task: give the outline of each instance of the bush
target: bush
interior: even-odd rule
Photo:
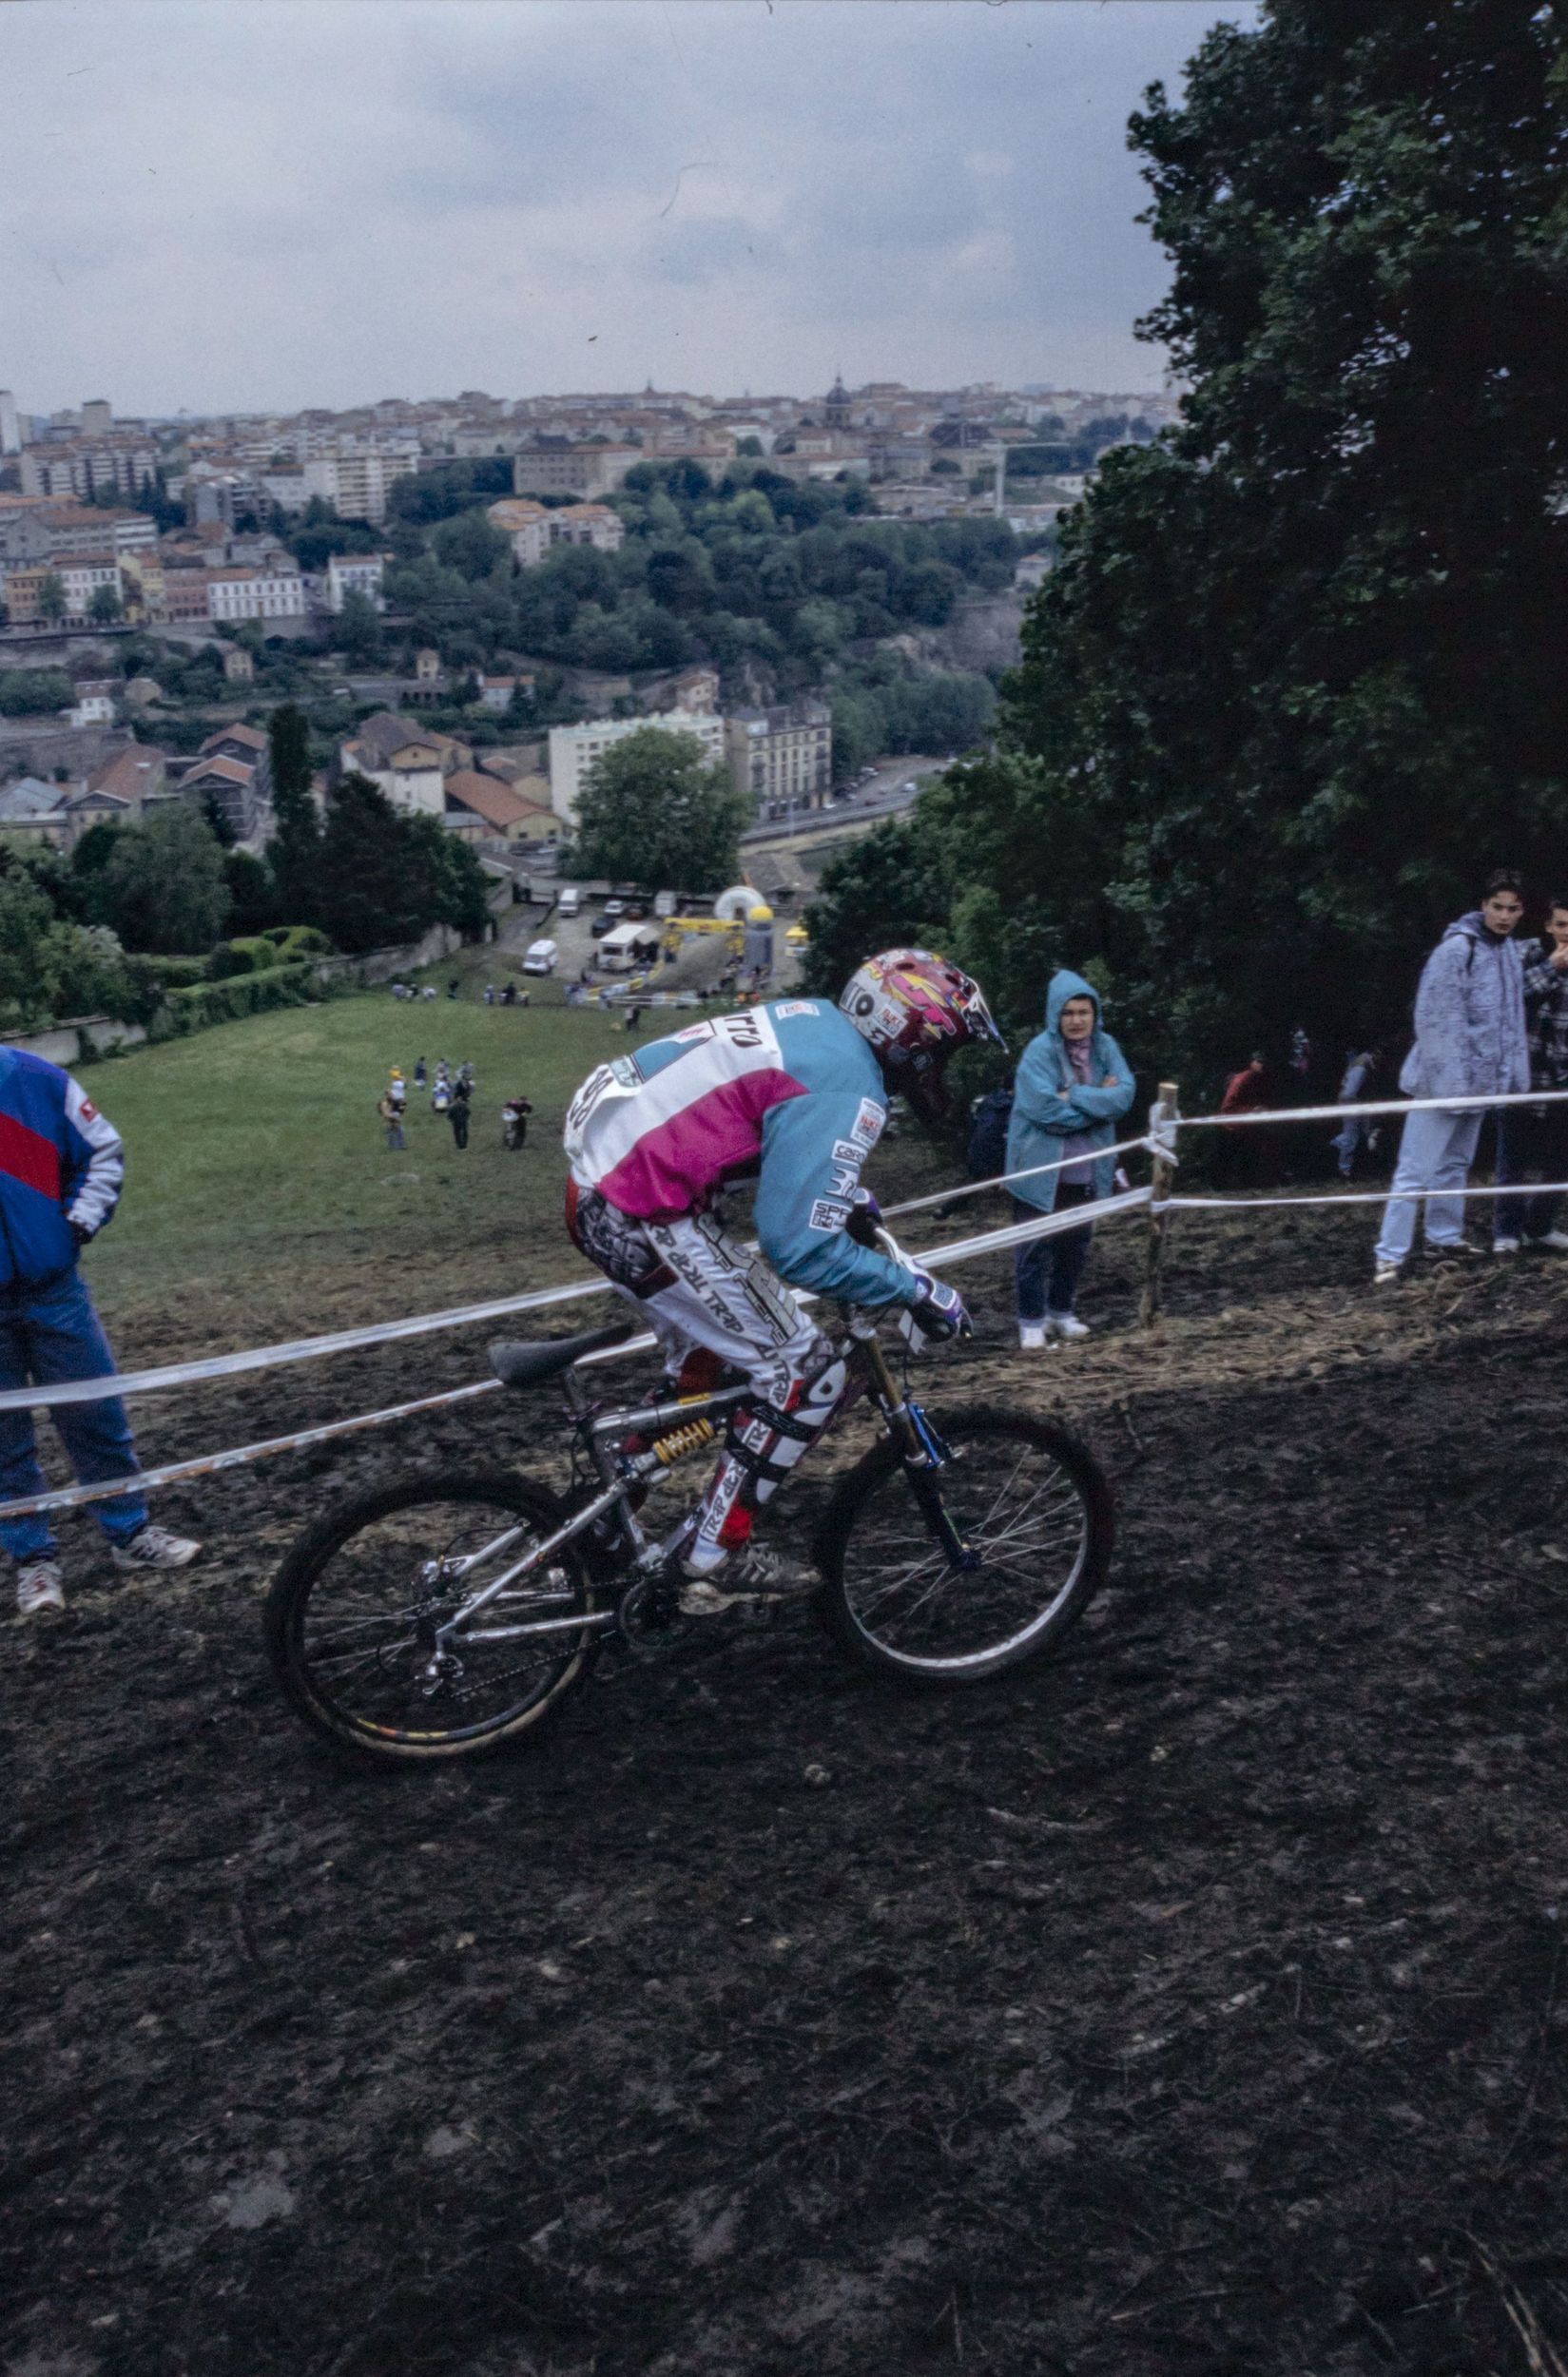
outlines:
[[[173,991],[149,1028],[149,1038],[155,1041],[184,1035],[248,1015],[302,1004],[327,995],[329,987],[319,983],[313,964],[300,963],[220,981],[210,981]]]

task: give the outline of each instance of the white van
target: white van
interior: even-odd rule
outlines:
[[[566,886],[559,892],[557,902],[557,913],[564,918],[575,918],[580,914],[582,898],[580,889],[573,886]]]
[[[557,942],[550,938],[541,938],[530,945],[523,960],[523,973],[532,976],[551,976],[554,971],[559,955]]]

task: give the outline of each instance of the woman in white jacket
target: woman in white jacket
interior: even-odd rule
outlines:
[[[1520,948],[1510,938],[1523,913],[1520,878],[1501,870],[1489,879],[1481,907],[1450,924],[1423,969],[1415,1004],[1415,1042],[1400,1075],[1400,1088],[1413,1098],[1502,1095],[1530,1089]],[[1400,1154],[1375,1252],[1374,1283],[1396,1282],[1413,1245],[1419,1196],[1426,1190],[1425,1241],[1432,1250],[1464,1251],[1462,1199],[1451,1193],[1464,1186],[1479,1137],[1482,1109],[1410,1112],[1403,1125]]]

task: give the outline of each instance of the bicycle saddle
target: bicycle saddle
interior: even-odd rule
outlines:
[[[627,1319],[594,1330],[551,1341],[494,1341],[488,1349],[494,1374],[507,1385],[520,1387],[542,1381],[571,1365],[587,1354],[622,1343],[633,1333],[635,1323]]]

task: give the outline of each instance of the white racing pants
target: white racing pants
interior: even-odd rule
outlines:
[[[744,1374],[754,1392],[729,1414],[724,1455],[689,1528],[683,1530],[678,1543],[687,1568],[699,1574],[711,1570],[749,1539],[752,1518],[832,1418],[843,1395],[846,1368],[771,1267],[707,1213],[656,1223],[624,1215],[592,1188],[572,1181],[568,1189],[567,1220],[573,1241],[644,1317],[660,1340],[668,1374],[688,1393],[715,1385],[721,1364]],[[696,1347],[717,1360],[705,1365],[690,1359]]]

